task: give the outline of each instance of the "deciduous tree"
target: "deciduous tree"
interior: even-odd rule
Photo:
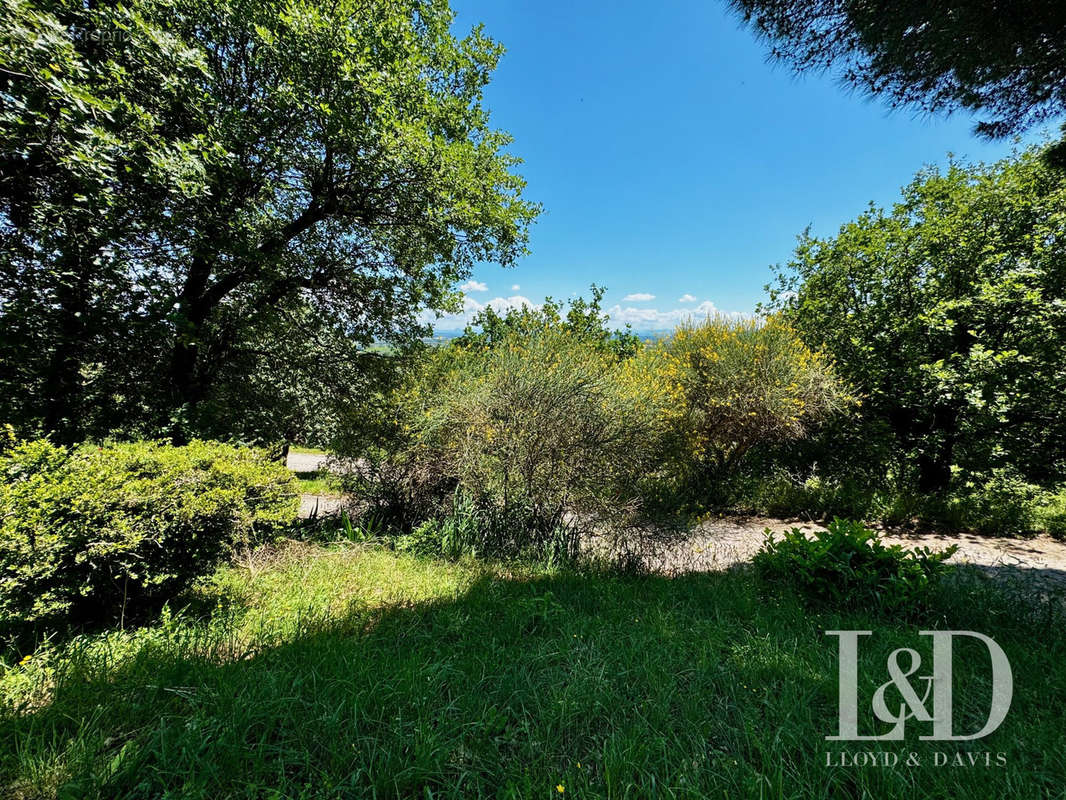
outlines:
[[[1062,173],[1045,165],[1037,149],[993,165],[952,163],[946,170],[928,169],[918,174],[892,209],[871,208],[830,238],[803,235],[792,261],[779,270],[770,305],[780,308],[812,346],[823,348],[834,357],[838,372],[864,396],[862,412],[869,420],[888,423],[899,452],[924,492],[943,490],[952,482],[953,466],[970,473],[1008,467],[1019,470],[1028,481],[1049,486],[1066,477],[1066,236],[1066,182]]]
[[[6,414],[24,426],[55,430],[66,440],[116,427],[170,428],[178,438],[215,425],[235,381],[309,372],[300,358],[320,362],[313,343],[332,339],[343,346],[333,354],[352,366],[365,346],[378,338],[417,339],[419,309],[448,305],[451,285],[481,259],[509,264],[522,253],[535,207],[523,200],[507,135],[491,128],[481,94],[502,50],[478,28],[460,40],[450,33],[453,15],[443,0],[337,0],[137,0],[121,7],[67,0],[5,0],[0,70],[0,229],[3,233],[0,323],[13,333],[1,348]],[[278,421],[277,408],[261,417]],[[308,388],[320,383],[311,369]]]

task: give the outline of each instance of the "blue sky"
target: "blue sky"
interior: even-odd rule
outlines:
[[[973,160],[994,160],[1010,153],[1013,143],[987,143],[971,135],[972,119],[920,117],[909,111],[889,113],[884,105],[849,92],[829,76],[794,77],[786,66],[767,64],[764,47],[728,13],[722,0],[664,0],[658,3],[594,0],[567,3],[545,0],[452,0],[458,34],[478,22],[508,49],[485,95],[494,125],[514,135],[513,152],[523,158],[528,198],[543,204],[545,211],[532,230],[529,255],[515,268],[479,265],[466,292],[470,311],[492,301],[496,306],[586,293],[590,282],[608,286],[606,304],[617,320],[645,330],[670,326],[683,309],[752,312],[770,276],[770,265],[788,260],[798,234],[809,224],[816,234],[831,234],[873,202],[887,206],[922,165],[946,162],[948,152]],[[439,320],[439,331],[462,326],[460,317]]]

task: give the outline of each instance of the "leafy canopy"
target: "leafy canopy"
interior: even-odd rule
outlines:
[[[281,380],[294,381],[329,404],[341,394],[331,390],[363,373],[362,349],[377,339],[411,342],[425,333],[417,312],[453,302],[450,286],[480,260],[511,264],[525,250],[526,232],[538,209],[524,200],[507,134],[491,128],[481,94],[503,49],[477,28],[462,39],[451,35],[452,12],[443,0],[255,0],[138,0],[122,5],[3,0],[0,66],[0,322],[13,333],[0,348],[2,412],[25,429],[53,430],[68,440],[117,428],[271,437],[300,422],[279,398]]]
[[[1066,478],[1066,372],[1062,358],[1066,345],[1066,182],[1062,173],[1045,165],[1037,149],[992,165],[952,163],[945,171],[931,168],[920,172],[891,209],[871,208],[830,238],[803,236],[792,260],[779,271],[770,306],[779,308],[810,345],[831,354],[842,377],[863,394],[863,417],[888,427],[905,469],[914,471],[921,492],[939,490],[951,484],[953,467],[972,473],[1011,467],[1031,482],[1047,486]]]
[[[1066,107],[1066,5],[1054,0],[950,0],[933,3],[923,0],[730,0],[730,5],[740,18],[771,46],[771,57],[793,64],[797,71],[832,71],[847,85],[886,99],[893,107],[909,105],[927,112],[950,112],[959,108],[982,113],[985,118],[976,125],[977,133],[992,138],[1006,137],[1061,115]]]
[[[460,337],[455,340],[455,344],[464,347],[493,347],[509,337],[529,339],[550,333],[558,333],[583,340],[597,349],[610,351],[621,358],[632,357],[642,346],[641,338],[627,325],[621,329],[612,329],[609,324],[609,316],[601,310],[605,289],[594,284],[591,288],[591,300],[578,297],[571,300],[565,310],[562,304],[548,296],[540,306],[509,307],[502,315],[490,305],[479,311]]]

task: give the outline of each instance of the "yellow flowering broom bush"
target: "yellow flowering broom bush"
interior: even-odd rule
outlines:
[[[796,332],[778,316],[761,319],[731,320],[720,316],[683,324],[659,348],[664,381],[672,395],[680,400],[667,411],[677,435],[676,456],[701,471],[721,474],[735,467],[747,452],[759,445],[774,445],[805,438],[815,426],[849,404],[849,398],[825,356],[806,347]]]

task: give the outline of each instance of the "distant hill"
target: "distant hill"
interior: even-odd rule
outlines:
[[[447,342],[462,335],[463,330],[442,330],[435,331],[433,337],[426,337],[422,340],[429,344],[439,344]],[[635,330],[632,332],[644,340],[655,340],[667,337],[673,333],[673,329],[657,329],[653,330]]]

